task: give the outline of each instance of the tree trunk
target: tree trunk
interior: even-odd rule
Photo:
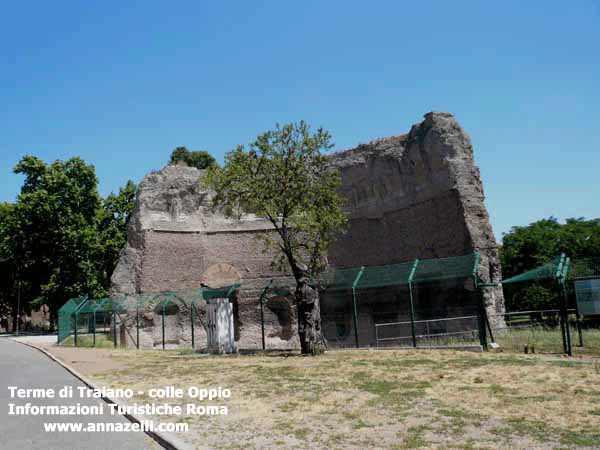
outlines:
[[[300,341],[302,354],[319,354],[323,350],[322,346],[324,342],[321,329],[321,319],[320,312],[319,293],[315,286],[310,285],[308,277],[303,274],[301,278],[297,280],[296,292],[295,293],[298,315],[298,330]]]

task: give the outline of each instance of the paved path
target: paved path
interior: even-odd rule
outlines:
[[[108,450],[143,450],[150,449],[157,450],[162,448],[142,432],[99,432],[95,433],[75,432],[45,432],[43,422],[81,422],[85,424],[89,422],[114,422],[129,423],[126,419],[118,415],[111,415],[108,406],[100,399],[80,398],[77,392],[77,386],[84,386],[80,381],[60,366],[38,351],[7,338],[0,338],[0,448],[15,450],[86,450],[106,448]],[[28,403],[35,405],[86,405],[90,406],[104,404],[104,416],[9,415],[9,403],[24,405]],[[63,386],[73,386],[74,397],[69,399],[53,398],[12,398],[8,386],[15,386],[25,389],[53,389],[57,393]]]

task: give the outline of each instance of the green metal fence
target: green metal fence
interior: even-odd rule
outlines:
[[[549,281],[551,286],[558,291],[560,296],[558,314],[559,324],[564,353],[572,356],[571,328],[569,324],[568,303],[568,293],[567,276],[569,272],[570,262],[570,258],[563,253],[547,263],[518,275],[502,281],[503,286],[515,283],[534,283],[542,281]]]
[[[77,298],[68,300],[59,311],[59,324],[58,343],[64,345],[104,347],[156,348],[178,347],[205,348],[207,343],[206,314],[206,303],[215,298],[228,298],[233,302],[240,284],[217,289],[206,288],[143,294],[124,294],[116,297],[97,299]]]
[[[581,324],[575,310],[568,310],[565,320],[562,309],[510,312],[502,315],[504,319],[504,327],[496,327],[492,330],[494,341],[505,351],[532,353],[565,353],[564,343],[565,329],[568,329],[568,336],[575,342],[582,342],[583,337]]]
[[[467,255],[440,259],[416,260],[389,265],[343,269],[326,272],[321,278],[321,312],[323,332],[330,347],[403,346],[461,345],[465,342],[481,344],[486,347],[486,316],[478,280],[479,253],[474,253]],[[472,329],[475,323],[475,335]]]
[[[61,308],[58,313],[58,342],[63,341],[66,337],[70,336],[74,328],[74,314],[80,305],[87,301],[87,297],[71,298]]]
[[[570,261],[564,254],[541,266],[501,282],[503,286],[517,283],[547,283],[561,300],[557,310],[502,313],[497,317],[488,317],[483,300],[482,290],[489,286],[478,279],[479,253],[440,259],[416,260],[382,266],[359,267],[326,271],[316,280],[321,292],[322,331],[329,347],[444,346],[480,345],[485,348],[490,341],[515,350],[521,346],[546,351],[572,353],[572,336],[577,333],[581,346],[583,342],[581,315],[567,309],[576,304],[568,299],[578,290],[569,288],[569,280],[600,280],[600,258]],[[89,346],[122,346],[140,348],[161,348],[178,347],[205,348],[207,340],[206,304],[214,298],[231,298],[236,316],[238,284],[219,289],[206,288],[145,294],[130,294],[104,299],[73,298],[59,310],[58,341],[64,345]],[[291,285],[276,287],[270,281],[257,295],[256,312],[260,314],[261,348],[266,349],[265,328],[282,338],[272,340],[271,345],[280,345],[293,335],[293,301]]]

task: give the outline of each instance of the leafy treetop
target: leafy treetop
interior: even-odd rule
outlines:
[[[258,136],[246,152],[242,145],[227,154],[223,168],[212,167],[206,178],[216,191],[215,202],[224,206],[227,213],[252,212],[268,220],[276,232],[274,237],[268,234],[263,235],[265,243],[279,250],[280,262],[289,267],[296,281],[295,297],[298,319],[298,333],[303,354],[319,354],[323,342],[318,291],[309,279],[324,268],[326,251],[332,241],[345,226],[348,219],[342,210],[343,199],[338,192],[340,184],[340,174],[328,166],[326,158],[321,152],[332,147],[329,133],[321,128],[311,135],[307,122],[278,126]]]
[[[97,180],[94,167],[77,157],[47,164],[35,156],[23,156],[13,171],[26,177],[16,202],[9,207],[3,206],[0,212],[0,259],[4,261],[5,270],[10,273],[8,289],[3,289],[3,302],[9,304],[11,309],[15,310],[17,293],[25,300],[20,303],[27,310],[31,299],[35,307],[46,303],[55,319],[57,310],[70,298],[85,295],[97,298],[107,295],[111,276],[120,250],[125,245],[128,216],[133,206],[135,184],[130,182],[116,195],[112,194],[104,201],[97,192]]]
[[[185,147],[178,147],[172,152],[169,164],[175,164],[182,161],[190,167],[194,167],[200,169],[206,169],[217,165],[216,161],[212,155],[205,151],[190,151]]]
[[[241,145],[226,155],[224,168],[213,168],[207,176],[217,193],[214,202],[224,206],[228,214],[239,214],[243,211],[250,212],[269,220],[279,236],[278,241],[264,237],[268,244],[276,247],[290,266],[295,277],[299,277],[298,264],[305,264],[310,274],[314,275],[324,268],[324,253],[332,241],[345,226],[348,219],[342,209],[343,199],[338,192],[340,181],[339,173],[328,167],[326,156],[320,152],[332,148],[330,133],[321,128],[311,135],[309,125],[303,121],[296,124],[277,125],[274,129],[259,135],[246,151]]]
[[[573,260],[587,257],[600,255],[600,219],[586,220],[582,218],[576,218],[567,219],[565,224],[560,224],[556,218],[551,217],[533,223],[524,227],[513,227],[510,232],[504,235],[502,245],[499,250],[504,279],[526,272],[550,261],[557,256],[564,253]],[[558,307],[560,299],[559,293],[553,288],[551,282],[540,281],[533,283],[521,283],[504,286],[505,303],[507,310],[512,311],[551,309]]]

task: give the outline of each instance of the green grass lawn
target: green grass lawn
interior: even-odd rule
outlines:
[[[524,352],[526,347],[528,352],[549,353],[563,353],[563,342],[560,328],[547,329],[540,327],[531,327],[524,329],[511,329],[506,331],[494,333],[495,342],[499,344],[504,351],[519,352]],[[594,329],[583,330],[582,334],[584,346],[580,346],[579,335],[576,329],[570,327],[572,351],[574,356],[596,356],[600,357],[600,330]]]
[[[90,348],[88,347],[105,348],[114,348],[114,342],[110,334],[103,334],[97,333],[94,340],[93,334],[81,334],[77,336],[77,347]],[[67,336],[59,345],[71,347],[75,346],[75,336]]]

